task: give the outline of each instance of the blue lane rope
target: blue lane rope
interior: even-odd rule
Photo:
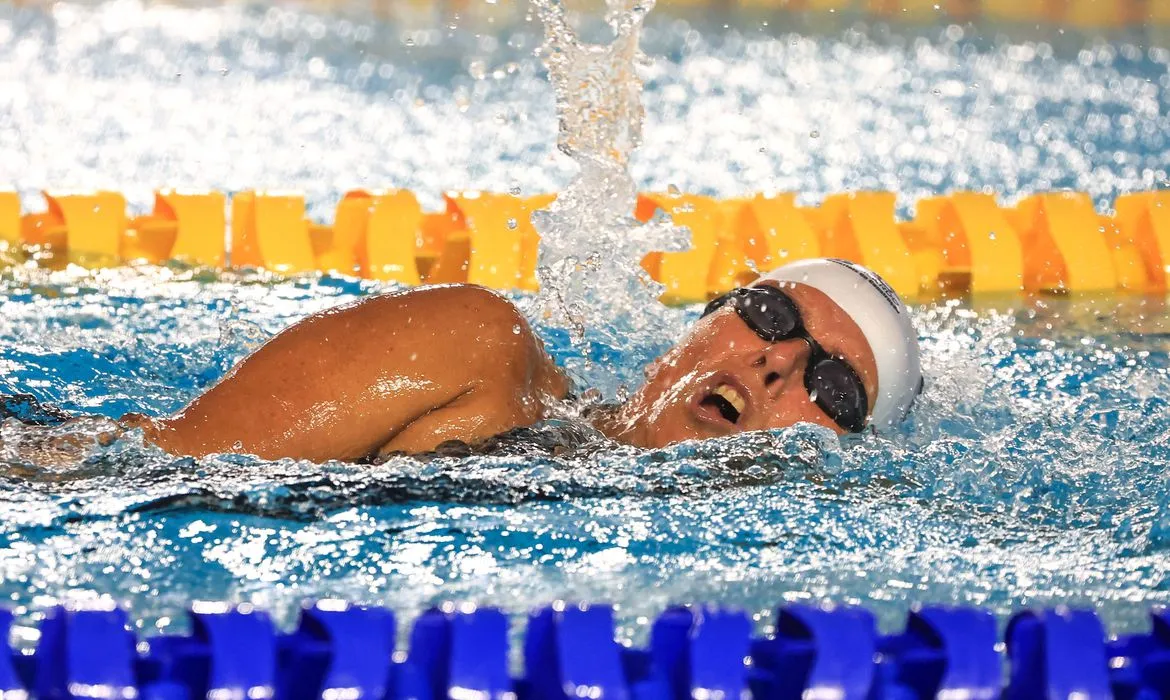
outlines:
[[[136,639],[125,610],[112,605],[94,607],[58,606],[47,612],[34,654],[8,648],[0,657],[0,698],[90,698],[105,700],[354,700],[370,698],[397,700],[923,700],[927,698],[1029,700],[1044,698],[1150,700],[1170,698],[1170,613],[1154,611],[1151,632],[1109,639],[1094,611],[1062,609],[1020,612],[1009,620],[1001,646],[995,617],[988,611],[971,608],[925,607],[911,610],[902,633],[880,635],[871,612],[859,607],[786,606],[778,610],[774,636],[754,638],[751,620],[740,610],[676,606],[663,612],[652,625],[648,648],[627,648],[614,640],[614,615],[610,606],[555,604],[530,614],[523,644],[524,675],[509,675],[509,620],[495,608],[445,606],[422,613],[414,622],[406,653],[396,653],[396,618],[390,610],[323,601],[305,609],[294,632],[282,635],[265,612],[246,605],[196,604],[189,613],[191,633]],[[0,609],[0,638],[7,640],[14,616]]]

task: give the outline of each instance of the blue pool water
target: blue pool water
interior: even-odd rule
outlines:
[[[912,601],[969,602],[1002,610],[1061,601],[1094,604],[1117,629],[1142,628],[1148,603],[1170,599],[1170,524],[1167,325],[1161,300],[1106,299],[1081,302],[1045,299],[1012,314],[951,304],[919,309],[930,390],[901,434],[840,441],[826,432],[806,427],[648,452],[616,447],[582,459],[478,457],[420,462],[404,458],[379,466],[266,462],[232,455],[198,461],[168,457],[131,440],[91,449],[83,464],[65,467],[11,467],[0,512],[4,596],[22,610],[63,594],[116,593],[151,625],[167,626],[191,598],[249,600],[271,606],[287,621],[302,598],[334,596],[388,604],[407,612],[442,599],[472,599],[518,610],[557,597],[616,600],[626,636],[641,633],[644,621],[669,602],[718,599],[762,614],[778,601],[828,598],[863,602],[891,621]],[[222,374],[232,361],[286,323],[309,312],[369,292],[356,283],[336,280],[250,284],[155,279],[120,273],[95,281],[7,287],[0,336],[5,371],[0,391],[25,390],[72,410],[117,415],[126,410],[171,411]],[[624,374],[636,374],[634,358],[665,346],[659,337],[631,347],[596,345],[596,354],[614,358]],[[581,356],[546,331],[562,361],[580,368]],[[11,421],[2,430],[10,451],[30,435]]]
[[[928,303],[915,308],[929,390],[898,434],[844,440],[809,426],[646,452],[618,446],[582,457],[400,459],[378,466],[259,461],[244,456],[176,459],[128,439],[103,446],[79,437],[83,459],[29,459],[55,436],[8,421],[0,427],[5,486],[0,496],[0,599],[31,618],[53,597],[112,594],[128,602],[146,629],[169,629],[191,599],[249,600],[270,607],[286,622],[305,598],[336,596],[414,611],[438,599],[468,599],[518,610],[559,597],[616,601],[624,637],[643,635],[647,620],[670,602],[718,600],[760,613],[783,601],[827,598],[869,604],[889,623],[913,601],[973,603],[1001,610],[1059,602],[1093,604],[1116,630],[1142,628],[1149,603],[1170,600],[1170,372],[1170,325],[1162,297],[1047,298]],[[13,182],[33,203],[41,186],[115,186],[143,211],[155,186],[296,187],[308,191],[312,215],[324,219],[347,186],[414,187],[432,206],[446,187],[556,191],[572,173],[556,151],[552,97],[530,52],[537,42],[524,26],[507,30],[460,27],[419,32],[365,18],[238,6],[186,9],[117,1],[96,6],[0,7],[0,180]],[[1088,190],[1103,205],[1117,194],[1166,184],[1170,52],[1062,36],[1052,44],[1020,43],[938,26],[911,36],[847,27],[805,36],[754,27],[693,26],[663,16],[649,27],[646,142],[632,163],[639,185],[728,195],[771,188],[797,190],[809,201],[850,188],[891,188],[906,210],[917,197],[961,186],[1020,195],[1062,186]],[[0,393],[27,392],[70,411],[106,416],[174,410],[223,375],[237,359],[294,319],[386,288],[345,279],[283,279],[174,269],[55,271],[20,268],[0,272]],[[695,309],[676,309],[656,333],[622,334],[637,310],[612,299],[613,325],[590,329],[585,350],[572,347],[563,333],[537,325],[558,361],[612,398],[696,315]]]

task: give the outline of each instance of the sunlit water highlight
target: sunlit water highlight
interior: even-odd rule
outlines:
[[[642,629],[639,620],[673,601],[719,600],[761,612],[779,600],[829,597],[872,604],[889,622],[911,601],[958,601],[1007,608],[1062,601],[1097,604],[1117,628],[1140,627],[1147,603],[1170,600],[1170,544],[1168,331],[1162,302],[1044,300],[1015,313],[942,305],[918,310],[930,390],[899,435],[839,441],[823,430],[805,427],[647,452],[614,447],[578,457],[511,456],[395,460],[380,466],[267,462],[232,455],[198,461],[171,458],[129,440],[91,448],[83,465],[38,468],[17,455],[35,435],[12,420],[3,424],[3,459],[11,464],[0,506],[2,591],[20,608],[68,593],[118,593],[150,624],[168,624],[191,598],[249,600],[273,606],[285,621],[305,597],[340,596],[413,610],[436,600],[469,598],[518,610],[559,596],[617,601],[629,636]],[[0,391],[29,390],[67,409],[115,416],[126,410],[170,411],[219,377],[233,361],[280,327],[314,310],[367,294],[370,287],[339,280],[245,284],[172,280],[121,272],[96,279],[6,282],[0,336],[4,369]],[[664,348],[668,339],[646,334],[615,347],[596,334],[586,352],[616,363],[626,381],[635,382],[639,363]],[[580,369],[584,359],[563,333],[542,329],[559,361]],[[675,311],[682,324],[695,312]]]
[[[586,455],[404,459],[377,466],[258,461],[236,455],[197,461],[170,458],[129,439],[91,448],[84,463],[55,467],[21,457],[44,432],[5,422],[1,452],[9,467],[0,508],[0,592],[24,613],[66,594],[116,593],[148,627],[168,627],[192,598],[249,600],[268,605],[286,622],[303,598],[334,595],[414,610],[435,600],[462,597],[520,610],[555,597],[616,600],[627,636],[670,601],[719,600],[761,612],[783,600],[827,597],[871,604],[889,623],[912,601],[959,601],[1008,608],[1059,601],[1097,604],[1116,630],[1140,628],[1148,603],[1170,599],[1170,430],[1167,313],[1162,299],[1012,300],[1015,310],[940,304],[916,309],[929,388],[910,422],[895,436],[845,441],[808,427],[647,452],[612,447]],[[430,197],[451,186],[553,192],[567,184],[573,169],[557,154],[553,99],[534,59],[535,33],[439,36],[450,55],[418,61],[393,28],[284,10],[150,8],[119,2],[97,8],[0,9],[0,176],[28,194],[45,185],[118,186],[142,209],[156,185],[301,187],[321,219],[348,185],[407,185]],[[817,196],[851,187],[886,187],[911,200],[959,185],[1018,193],[1067,185],[1086,189],[1099,199],[1165,181],[1168,54],[1123,44],[1075,48],[974,42],[946,29],[919,40],[847,32],[815,38],[693,28],[666,20],[649,28],[644,145],[630,158],[638,186],[726,195],[774,187]],[[108,416],[173,410],[223,375],[235,360],[297,317],[379,290],[375,285],[337,279],[284,281],[166,271],[50,272],[19,269],[0,275],[0,393],[31,392],[68,410]],[[536,323],[557,359],[612,396],[675,337],[656,328],[634,333],[644,310],[630,307],[574,345],[565,331]],[[665,311],[671,329],[684,328],[694,310]]]
[[[635,69],[646,61],[638,46],[644,20],[654,1],[607,0],[606,21],[614,36],[596,45],[580,40],[559,0],[538,0],[534,3],[543,25],[544,41],[537,52],[547,67],[555,97],[558,126],[557,148],[572,159],[579,170],[573,180],[547,209],[534,213],[532,220],[541,237],[537,275],[541,285],[536,306],[539,318],[570,331],[570,340],[580,345],[588,328],[601,328],[624,335],[645,333],[652,329],[670,334],[669,316],[656,300],[666,287],[654,281],[639,263],[653,251],[678,251],[687,248],[688,232],[673,225],[666,216],[643,224],[633,219],[638,187],[628,172],[629,156],[641,143],[644,116],[641,79]],[[643,312],[628,317],[632,322],[615,327],[616,310],[635,307]]]

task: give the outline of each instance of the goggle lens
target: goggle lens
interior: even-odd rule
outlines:
[[[864,427],[867,409],[867,400],[862,382],[850,365],[843,361],[835,358],[825,358],[810,364],[806,370],[805,385],[810,395],[818,406],[840,426],[852,432],[860,432]]]
[[[802,324],[799,311],[792,300],[786,295],[779,295],[767,293],[755,293],[739,298],[737,309],[748,325],[763,339],[773,342],[793,337],[799,330]],[[771,288],[753,288],[757,289],[773,289]]]

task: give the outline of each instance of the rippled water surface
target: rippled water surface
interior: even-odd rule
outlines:
[[[1006,609],[1036,603],[1072,601],[1098,604],[1116,627],[1140,627],[1149,602],[1170,600],[1170,544],[1168,323],[1161,299],[1043,300],[1013,312],[941,304],[917,309],[929,388],[909,424],[896,436],[840,440],[823,430],[806,427],[653,451],[611,449],[581,458],[483,457],[393,461],[379,466],[260,461],[235,455],[198,461],[170,458],[128,438],[103,447],[90,440],[83,463],[28,466],[51,428],[27,429],[11,419],[3,425],[4,458],[10,465],[0,509],[1,589],[19,606],[71,592],[114,592],[129,597],[137,614],[166,624],[190,598],[254,599],[289,615],[303,597],[331,595],[388,603],[407,611],[447,597],[491,601],[516,610],[559,596],[618,601],[630,635],[640,630],[639,620],[673,601],[719,600],[762,611],[778,601],[808,597],[861,600],[892,620],[912,601],[965,601]],[[6,281],[0,326],[1,392],[27,391],[69,410],[116,416],[127,410],[171,411],[224,373],[233,361],[290,320],[372,291],[350,281],[243,283],[159,279],[159,273],[116,273],[76,280]],[[666,338],[635,338],[619,346],[594,333],[590,354],[619,363],[619,378],[635,382],[640,358],[665,348]],[[584,359],[556,333],[543,332],[561,361],[583,373]],[[679,310],[680,324],[695,314]]]
[[[23,611],[40,609],[51,596],[112,592],[126,599],[147,627],[168,627],[191,598],[249,600],[270,606],[286,621],[302,598],[328,595],[389,604],[407,612],[447,597],[497,603],[515,611],[557,597],[615,600],[628,636],[670,601],[719,600],[762,612],[784,600],[824,597],[866,603],[892,622],[911,601],[962,601],[1001,609],[1060,601],[1096,604],[1116,630],[1140,628],[1149,603],[1170,600],[1170,431],[1167,310],[1163,299],[1106,298],[940,303],[916,307],[929,390],[898,435],[845,440],[809,427],[646,452],[616,447],[579,458],[509,457],[403,459],[376,466],[259,461],[235,455],[197,461],[167,457],[128,438],[102,445],[69,427],[77,444],[62,446],[62,428],[2,424],[0,455],[7,471],[0,506],[0,593]],[[60,4],[51,9],[0,7],[0,175],[29,197],[43,186],[118,186],[143,211],[157,185],[297,187],[308,191],[312,216],[325,219],[349,185],[413,187],[432,205],[446,187],[556,191],[572,173],[556,149],[552,96],[533,57],[533,32],[463,27],[418,33],[378,21],[243,7],[180,9],[118,1],[93,8]],[[823,34],[791,35],[749,23],[739,31],[660,18],[649,27],[645,143],[632,160],[639,185],[728,195],[769,188],[798,190],[809,200],[848,188],[881,187],[900,193],[904,209],[917,197],[959,186],[1015,194],[1065,186],[1088,190],[1103,204],[1121,192],[1164,184],[1168,126],[1167,52],[1122,42],[1105,45],[1062,36],[1054,45],[965,36],[958,28],[922,30],[918,38],[841,27]],[[223,375],[234,361],[295,318],[383,289],[341,278],[285,280],[164,270],[94,272],[12,269],[0,275],[0,394],[26,392],[69,411],[102,416],[174,410]],[[537,327],[559,361],[612,397],[695,316],[678,309],[659,332],[626,335],[639,310],[615,304],[613,325],[591,329],[583,351],[558,331]]]

